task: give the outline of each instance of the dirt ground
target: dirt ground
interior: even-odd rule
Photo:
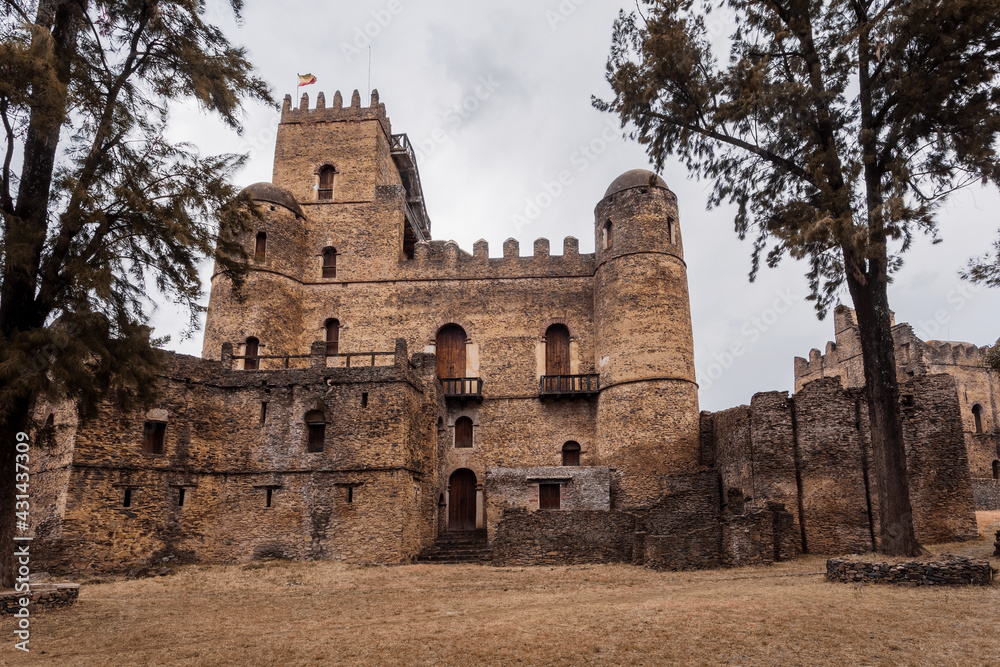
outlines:
[[[834,584],[824,581],[825,557],[809,556],[767,567],[665,574],[627,565],[503,568],[471,565],[349,566],[331,563],[272,562],[241,565],[181,566],[171,576],[83,585],[78,604],[68,609],[41,613],[33,618],[30,655],[13,649],[11,618],[0,621],[0,665],[121,665],[528,664],[865,665],[1000,665],[1000,580],[990,587],[920,588]],[[1000,528],[1000,511],[979,513],[981,540],[932,547],[933,552],[985,556],[992,553],[993,533]]]

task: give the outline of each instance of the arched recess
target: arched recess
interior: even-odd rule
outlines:
[[[264,260],[266,256],[267,236],[266,232],[260,230],[256,236],[254,255],[254,259],[258,261]]]
[[[452,473],[449,481],[448,520],[448,531],[472,531],[476,529],[477,479],[474,472],[465,468],[461,468]]]
[[[442,379],[459,378],[466,378],[466,350],[467,336],[465,331],[461,326],[454,324],[449,324],[442,327],[437,334],[435,344],[437,371],[438,377]]]
[[[974,432],[977,434],[981,434],[984,432],[982,415],[983,409],[982,405],[978,403],[972,406],[972,411],[974,422]]]
[[[243,366],[244,370],[257,370],[259,367],[259,361],[258,357],[259,353],[259,340],[255,337],[248,337],[245,342],[244,357],[245,357]]]
[[[580,458],[581,448],[578,442],[572,441],[567,441],[562,448],[562,466],[580,466]]]
[[[327,246],[322,253],[322,278],[326,279],[331,278],[336,278],[337,272],[337,249],[331,246]]]
[[[454,448],[472,448],[474,443],[474,424],[472,419],[467,416],[462,416],[455,420],[454,429]]]
[[[335,318],[329,318],[324,325],[325,331],[326,355],[334,355],[339,354],[339,333],[341,326],[339,320]]]

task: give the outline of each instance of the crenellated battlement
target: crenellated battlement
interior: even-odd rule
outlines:
[[[460,248],[455,241],[432,240],[415,244],[413,261],[409,264],[418,274],[437,277],[444,275],[460,278],[501,278],[537,276],[550,277],[592,275],[594,270],[594,253],[579,254],[579,240],[570,236],[564,239],[561,255],[550,255],[550,241],[545,238],[536,239],[533,244],[533,255],[520,255],[520,241],[510,238],[504,242],[501,256],[490,257],[488,241],[481,239],[474,243],[472,254]]]
[[[282,105],[280,123],[285,124],[341,122],[348,121],[376,120],[383,124],[387,134],[391,134],[390,122],[386,112],[385,104],[380,102],[379,94],[376,88],[371,93],[369,106],[362,106],[360,92],[354,89],[349,106],[345,106],[342,94],[339,90],[335,91],[331,105],[327,106],[325,92],[317,93],[315,106],[310,108],[310,98],[308,93],[302,93],[297,106],[293,106],[293,99],[290,94],[285,95]]]

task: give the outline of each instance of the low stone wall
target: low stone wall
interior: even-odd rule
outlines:
[[[845,559],[828,559],[826,577],[829,581],[875,583],[883,583],[909,586],[932,585],[990,585],[992,578],[991,566],[988,560],[973,560],[966,557],[956,556],[943,559],[939,561],[908,561],[896,564],[881,562],[854,561]]]
[[[972,478],[975,511],[987,511],[1000,510],[1000,480],[996,480],[989,478]]]
[[[492,543],[494,557],[493,564],[499,566],[522,565],[631,562],[633,535],[636,521],[632,515],[617,511],[560,510],[528,512],[522,509],[508,509],[503,514]]]
[[[26,593],[9,590],[0,592],[0,616],[12,615],[22,608],[21,599],[26,597],[30,600],[29,611],[34,614],[43,609],[61,608],[70,606],[77,601],[79,593],[79,584],[32,584],[30,592]]]
[[[723,535],[722,564],[727,567],[739,567],[753,565],[771,564],[777,561],[789,561],[795,557],[798,542],[792,516],[781,504],[773,504],[767,509],[752,509],[744,513],[723,517]]]

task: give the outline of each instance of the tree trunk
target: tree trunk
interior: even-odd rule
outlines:
[[[848,270],[847,281],[853,300],[858,321],[870,422],[871,438],[880,523],[879,551],[888,555],[915,556],[923,552],[914,535],[899,399],[899,393],[887,293],[887,282],[884,270],[872,268],[862,278]]]

